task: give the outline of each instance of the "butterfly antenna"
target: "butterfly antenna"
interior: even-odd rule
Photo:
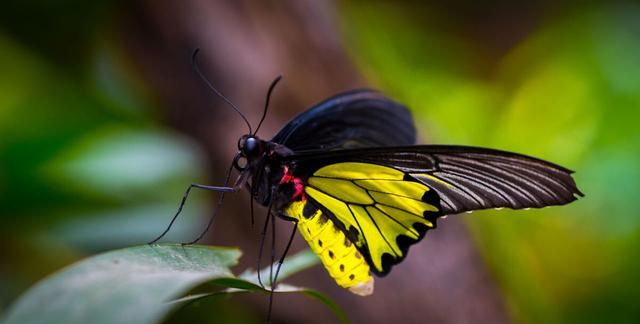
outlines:
[[[240,115],[247,125],[249,130],[249,134],[252,134],[252,128],[248,120],[242,112],[227,98],[218,91],[204,75],[200,69],[197,63],[197,54],[199,53],[200,49],[197,47],[192,55],[192,64],[193,68],[198,75],[205,83],[208,87],[236,111]]]
[[[277,76],[272,82],[268,90],[262,116],[256,129],[253,135],[256,135],[266,117],[269,105],[271,95],[273,91],[273,90],[277,84],[282,78],[282,76]]]

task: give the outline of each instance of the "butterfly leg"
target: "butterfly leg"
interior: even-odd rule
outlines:
[[[261,262],[266,236],[267,229],[271,219],[271,213],[273,206],[273,201],[272,199],[268,207],[267,214],[263,228],[261,232],[257,264],[256,270],[257,268],[258,281],[259,285],[264,289],[265,287],[262,281],[260,269],[261,269]],[[276,191],[276,187],[272,187],[272,196]]]
[[[274,213],[270,213],[269,215],[271,219],[271,249],[270,254],[269,277],[269,281],[271,288],[271,296],[273,293],[274,286],[275,284],[273,274],[274,274],[273,269],[273,265],[275,262],[276,236],[276,232],[275,215],[272,214]]]
[[[273,305],[273,296],[275,288],[277,283],[277,279],[283,263],[285,259],[292,244],[293,239],[294,239],[297,228],[297,219],[294,223],[293,229],[290,236],[284,251],[278,262],[276,269],[275,274],[272,279],[271,284],[271,289],[269,299],[269,304],[268,311],[267,322],[270,322]],[[273,218],[272,221],[276,221]]]
[[[189,245],[194,244],[200,240],[208,231],[212,225],[214,221],[218,211],[221,207],[224,200],[224,194],[227,192],[234,192],[239,191],[242,187],[246,185],[247,177],[248,173],[241,174],[237,179],[233,187],[227,187],[230,179],[233,168],[234,162],[229,167],[227,171],[224,183],[224,186],[220,187],[205,186],[206,188],[201,188],[219,192],[220,194],[216,207],[211,215],[206,227],[197,238],[190,242],[186,243],[182,243],[182,245]]]
[[[212,191],[220,192],[222,196],[226,192],[233,192],[239,190],[232,187],[214,186],[210,186],[197,184],[190,184],[184,193],[180,203],[177,211],[171,220],[169,224],[165,230],[157,237],[153,240],[147,244],[153,244],[159,240],[166,235],[174,223],[177,218],[180,214],[192,189],[194,188]]]
[[[297,219],[294,223],[293,229],[290,235],[288,242],[282,255],[278,262],[278,263],[274,277],[273,282],[275,283],[271,286],[275,286],[282,265],[285,259],[292,244],[293,239],[294,239],[298,224]]]

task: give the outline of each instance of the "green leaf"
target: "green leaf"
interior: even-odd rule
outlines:
[[[8,312],[4,323],[152,323],[160,321],[176,306],[170,302],[198,285],[213,279],[232,276],[229,267],[236,264],[241,253],[237,250],[217,247],[171,245],[144,245],[100,254],[73,265],[49,277],[32,288],[15,303]]]
[[[45,279],[25,293],[9,311],[3,323],[156,323],[167,317],[170,312],[195,300],[216,296],[250,292],[269,293],[269,287],[264,288],[257,282],[257,272],[248,270],[237,279],[228,268],[236,264],[241,252],[235,249],[192,245],[186,246],[170,244],[138,246],[100,254],[77,263]],[[321,293],[311,289],[278,283],[275,293],[288,293],[297,292],[316,299],[330,308],[342,323],[348,322],[347,316],[336,303]],[[284,264],[278,278],[283,279],[319,263],[318,258],[308,250],[289,257]],[[195,293],[185,296],[188,292],[205,283],[227,288],[221,291]],[[267,284],[270,266],[260,271]]]
[[[260,270],[261,278],[265,285],[264,289],[259,283],[256,271],[247,270],[240,275],[239,278],[218,278],[211,281],[211,283],[227,288],[225,291],[208,293],[195,294],[174,300],[173,302],[180,305],[202,299],[217,296],[224,294],[233,294],[253,292],[270,293],[269,280],[270,265]],[[317,290],[285,284],[279,283],[274,291],[276,293],[301,293],[307,296],[315,299],[327,306],[336,316],[340,323],[349,323],[346,313],[331,299]],[[316,255],[310,250],[305,250],[286,259],[282,266],[278,276],[278,283],[294,274],[311,267],[317,265],[320,261]],[[277,269],[278,263],[277,262],[272,265],[274,271]]]

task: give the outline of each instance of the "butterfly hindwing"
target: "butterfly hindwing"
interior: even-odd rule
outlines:
[[[427,230],[436,226],[436,218],[442,215],[437,194],[426,185],[402,171],[390,167],[368,163],[344,162],[325,166],[315,171],[307,180],[305,191],[308,198],[322,209],[337,226],[342,229],[367,260],[373,272],[379,275],[384,275],[390,271],[391,266],[403,260],[407,253],[409,246],[421,240]]]
[[[287,217],[295,219],[299,232],[309,245],[312,251],[316,253],[330,275],[339,286],[349,289],[353,293],[365,296],[373,293],[374,285],[374,280],[370,272],[370,268],[367,261],[353,243],[346,237],[346,233],[337,226],[337,222],[330,221],[325,211],[317,207],[314,203],[307,199],[293,202],[282,211]]]

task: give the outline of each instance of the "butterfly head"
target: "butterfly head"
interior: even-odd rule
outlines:
[[[244,157],[250,160],[254,159],[263,155],[265,147],[265,142],[254,135],[244,135],[239,139],[238,144],[239,153]]]

